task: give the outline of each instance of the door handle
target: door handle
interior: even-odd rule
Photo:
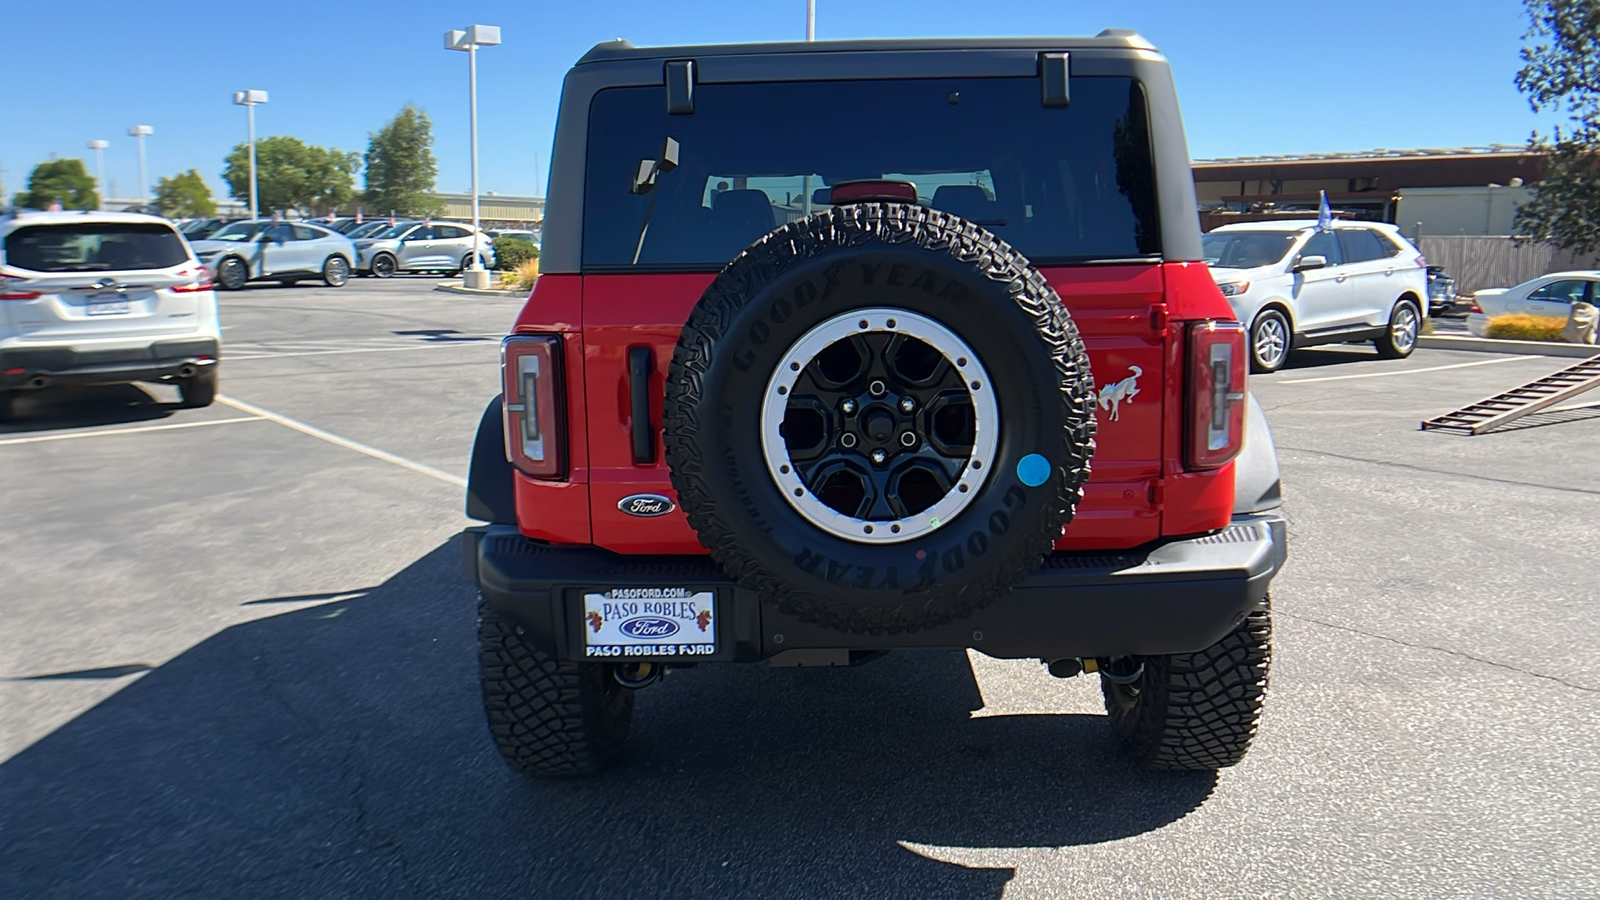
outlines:
[[[655,462],[654,432],[651,426],[649,403],[649,376],[653,366],[653,354],[650,346],[633,346],[628,349],[628,372],[631,412],[630,426],[633,462],[638,465],[649,465]]]
[[[1340,274],[1335,277],[1335,281],[1338,283],[1344,283],[1349,276],[1348,275]]]

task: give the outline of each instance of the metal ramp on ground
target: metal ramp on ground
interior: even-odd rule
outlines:
[[[1487,433],[1527,416],[1537,413],[1600,386],[1600,356],[1595,356],[1560,371],[1438,417],[1422,421],[1421,430],[1451,431],[1475,436]]]

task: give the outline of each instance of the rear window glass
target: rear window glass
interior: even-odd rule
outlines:
[[[171,226],[155,223],[122,223],[86,222],[81,223],[23,226],[7,234],[4,244],[4,261],[10,266],[38,272],[113,271],[169,268],[188,261],[189,255],[183,240]]]
[[[916,184],[919,204],[940,208],[982,224],[1040,264],[1145,258],[1159,255],[1159,232],[1145,95],[1136,80],[1119,77],[1076,77],[1068,107],[1044,107],[1037,79],[1009,78],[697,85],[694,115],[668,116],[662,87],[616,88],[598,92],[591,107],[585,197],[584,266],[601,269],[640,267],[718,269],[768,230],[826,207],[829,186],[845,181],[888,177]],[[630,195],[630,182],[642,159],[656,159],[667,136],[679,141],[679,167],[658,177],[650,225],[639,243],[650,195]]]

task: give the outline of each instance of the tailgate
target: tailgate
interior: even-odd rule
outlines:
[[[680,328],[714,275],[713,274],[588,275],[583,277],[584,395],[587,411],[588,472],[593,544],[621,553],[696,553],[705,552],[680,509],[659,517],[642,518],[624,513],[618,504],[634,494],[657,494],[674,499],[660,437],[665,380]],[[1099,432],[1092,476],[1076,518],[1058,548],[1128,548],[1160,537],[1160,517],[1151,495],[1161,473],[1166,348],[1162,272],[1158,264],[1047,269],[1044,273],[1074,316],[1088,348],[1099,398]],[[635,463],[629,354],[646,362],[652,462]]]

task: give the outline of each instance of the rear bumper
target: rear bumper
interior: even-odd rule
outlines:
[[[131,349],[101,350],[77,350],[69,346],[0,349],[0,389],[27,389],[59,384],[118,384],[139,381],[168,381],[183,377],[185,373],[215,365],[219,355],[219,341],[210,338],[161,341]]]
[[[718,653],[697,660],[752,662],[796,650],[875,650],[909,648],[972,648],[999,658],[1103,657],[1191,652],[1210,646],[1232,629],[1261,600],[1286,557],[1286,521],[1271,515],[1237,515],[1229,529],[1203,537],[1170,541],[1127,552],[1056,553],[1009,594],[967,618],[937,628],[901,635],[854,635],[810,625],[783,614],[728,578],[709,557],[624,556],[589,547],[552,547],[523,537],[514,526],[472,526],[463,535],[464,564],[489,603],[520,620],[534,644],[565,659],[583,659],[583,593],[622,587],[683,588],[715,591],[718,608]]]

